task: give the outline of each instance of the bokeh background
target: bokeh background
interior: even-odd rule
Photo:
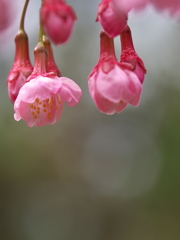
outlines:
[[[10,31],[5,37],[1,36],[0,41],[0,177],[0,240],[155,240],[180,240],[180,234],[180,66],[180,22],[172,18],[165,12],[160,14],[150,6],[143,11],[130,14],[129,21],[133,36],[135,48],[140,57],[144,60],[148,72],[143,87],[143,91],[140,105],[136,109],[130,106],[121,113],[110,116],[100,113],[96,108],[89,95],[87,83],[87,76],[97,62],[99,55],[99,37],[100,25],[95,20],[98,1],[92,0],[69,0],[76,12],[78,17],[72,38],[67,44],[54,48],[56,61],[63,75],[71,78],[79,84],[84,92],[81,102],[74,108],[65,107],[60,121],[54,125],[37,128],[29,128],[24,121],[16,122],[13,118],[13,106],[8,98],[6,86],[6,78],[14,60],[14,36],[18,28],[23,1],[16,0],[15,19]],[[37,43],[38,27],[38,14],[40,6],[40,1],[30,1],[25,24],[29,38],[31,59],[33,63],[33,50]],[[120,53],[120,43],[117,37],[115,41],[117,57]]]

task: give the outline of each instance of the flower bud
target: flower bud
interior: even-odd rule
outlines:
[[[73,29],[74,23],[76,19],[76,15],[72,7],[68,5],[62,0],[44,0],[41,7],[40,12],[41,21],[44,29],[47,35],[51,40],[56,45],[64,43],[68,40],[71,35]]]
[[[15,38],[15,46],[16,46],[14,63],[6,81],[7,82],[8,92],[9,97],[13,104],[16,99],[20,89],[24,84],[31,73],[33,69],[33,68],[30,62],[29,56],[28,43],[28,39],[27,35],[23,30],[19,30]]]
[[[110,0],[102,0],[98,7],[98,11],[96,21],[99,21],[101,24],[103,28],[108,35],[108,36],[113,38],[114,37],[120,34],[124,29],[127,23],[127,21],[128,17],[126,13],[119,11],[118,13],[117,11]]]
[[[139,79],[141,83],[143,83],[145,75],[147,71],[142,60],[137,54],[134,48],[131,32],[131,31],[128,25],[126,27],[122,33],[121,36],[121,44],[122,52],[120,57],[120,61],[121,67],[123,67],[132,71],[136,74]]]

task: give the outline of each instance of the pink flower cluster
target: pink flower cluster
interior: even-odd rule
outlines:
[[[24,18],[28,3],[28,0],[26,0],[22,14],[20,25],[20,28],[15,38],[15,57],[13,65],[7,79],[8,94],[11,101],[14,105],[14,112],[15,110],[14,118],[18,121],[22,119],[27,122],[28,127],[37,126],[43,126],[49,124],[53,124],[58,121],[61,115],[65,101],[68,106],[72,107],[78,104],[82,96],[82,92],[79,86],[72,80],[62,76],[55,62],[51,45],[48,37],[56,44],[60,44],[66,42],[70,37],[76,16],[72,8],[66,4],[64,0],[46,0],[42,1],[42,6],[40,10],[40,21],[39,42],[34,51],[34,66],[31,65],[29,57],[28,37],[24,29]],[[46,31],[47,37],[45,34]]]
[[[130,29],[127,24],[128,18],[128,13],[133,9],[143,9],[147,4],[151,3],[159,10],[167,9],[174,15],[180,14],[180,0],[102,0],[98,6],[96,21],[99,21],[103,29],[100,36],[100,57],[98,62],[91,72],[88,78],[88,82],[90,94],[94,102],[100,111],[108,114],[119,113],[129,104],[137,106],[139,102],[142,89],[142,85],[146,71],[143,61],[138,56],[134,48]],[[116,58],[114,49],[113,38],[117,36],[120,36],[122,50],[119,63]]]
[[[104,31],[101,32],[100,37],[100,58],[97,64],[93,69],[90,74],[88,78],[88,83],[90,94],[95,104],[100,111],[107,114],[114,114],[115,112],[119,113],[129,104],[136,106],[139,104],[140,97],[142,90],[142,84],[144,80],[144,74],[147,72],[142,61],[137,55],[135,51],[132,43],[132,39],[130,29],[127,25],[121,36],[122,48],[121,60],[119,63],[115,55],[113,39],[108,36]]]
[[[76,105],[80,100],[82,93],[81,89],[75,82],[68,78],[62,77],[54,61],[49,41],[45,37],[45,44],[39,43],[34,51],[35,59],[33,71],[24,83],[24,84],[20,89],[15,101],[14,106],[14,112],[15,110],[14,118],[18,121],[22,119],[27,122],[29,127],[36,126],[43,126],[49,124],[53,124],[58,121],[61,115],[63,108],[64,102],[66,102],[68,106],[72,107]],[[46,49],[44,45],[48,47]]]
[[[15,38],[15,43],[16,49],[14,63],[7,79],[8,92],[10,100],[14,103],[14,118],[18,121],[22,119],[27,122],[27,126],[43,126],[49,124],[54,124],[60,118],[65,101],[70,108],[74,106],[80,101],[82,94],[81,88],[75,82],[68,78],[62,77],[54,59],[50,41],[57,45],[66,42],[70,36],[76,19],[76,15],[73,9],[63,0],[43,0],[40,12],[40,23],[39,42],[34,51],[34,66],[32,66],[29,58],[28,37],[24,29],[24,18],[27,7],[28,0],[26,0],[20,24],[20,28]],[[102,0],[98,7],[96,21],[99,21],[104,29],[100,35],[100,58],[97,65],[94,67],[89,76],[88,84],[91,97],[100,111],[108,114],[119,113],[129,104],[137,106],[139,102],[146,70],[142,61],[135,52],[130,29],[127,25],[128,15],[124,12],[118,12],[111,0]],[[122,52],[120,58],[120,62],[116,59],[113,40],[118,35],[120,36],[122,48]]]
[[[34,51],[34,66],[31,65],[29,56],[28,37],[24,29],[24,18],[29,0],[25,0],[25,3],[20,23],[20,27],[15,39],[15,56],[13,65],[7,79],[8,94],[11,101],[14,105],[14,118],[18,121],[22,119],[27,122],[27,126],[43,126],[47,124],[53,124],[59,120],[65,101],[68,106],[72,107],[79,103],[82,93],[80,87],[72,80],[62,76],[55,62],[51,45],[51,42],[56,45],[64,43],[68,41],[72,33],[75,22],[77,18],[75,12],[71,6],[67,4],[65,0],[43,0],[40,10],[40,20],[39,41]],[[168,9],[174,16],[180,14],[180,0],[101,0],[98,6],[96,20],[103,28],[100,34],[100,55],[99,60],[89,75],[88,80],[89,91],[93,101],[99,110],[104,113],[109,114],[120,113],[129,104],[133,106],[138,106],[142,90],[146,69],[142,60],[137,54],[134,47],[130,27],[127,25],[129,12],[133,9],[142,9],[149,3],[153,4],[158,10]],[[121,44],[121,54],[119,60],[116,57],[114,45],[114,38],[119,36]],[[0,31],[9,24],[6,10],[0,14]],[[0,0],[0,10],[4,9],[7,10],[8,1]]]
[[[128,13],[133,9],[138,10],[142,9],[148,5],[149,4],[151,4],[155,6],[155,8],[159,10],[159,11],[168,10],[173,16],[180,17],[180,1],[178,0],[101,0],[101,2],[98,6],[96,21],[99,21],[102,27],[109,37],[114,37],[120,35],[126,26],[127,24],[128,17]]]

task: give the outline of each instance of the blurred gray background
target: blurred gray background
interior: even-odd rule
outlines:
[[[143,87],[143,91],[140,105],[136,108],[129,106],[120,114],[108,116],[99,112],[90,97],[87,84],[87,76],[98,60],[99,54],[99,37],[100,25],[95,20],[98,1],[92,0],[84,0],[68,1],[74,8],[78,17],[72,37],[68,43],[54,48],[56,62],[63,75],[72,79],[78,83],[84,92],[81,102],[74,108],[65,107],[60,121],[54,125],[37,128],[29,128],[24,121],[16,122],[13,117],[13,106],[8,98],[6,86],[6,79],[14,58],[14,36],[18,29],[23,0],[17,0],[17,15],[8,37],[0,42],[0,136],[0,240],[155,240],[180,240],[180,234],[180,66],[180,24],[177,20],[173,20],[167,13],[158,14],[154,9],[150,7],[141,12],[130,14],[129,21],[133,36],[136,51],[143,60],[148,71]],[[31,59],[33,63],[33,50],[37,43],[38,33],[38,14],[40,6],[40,1],[30,1],[25,24],[29,38]],[[118,59],[120,52],[120,45],[119,38],[115,38],[115,44]]]

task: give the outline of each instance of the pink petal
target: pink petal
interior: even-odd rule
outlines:
[[[106,74],[100,69],[96,84],[98,92],[100,92],[102,96],[112,102],[117,103],[121,101],[128,102],[131,100],[136,93],[136,86],[132,83],[130,83],[131,79],[130,76],[117,65],[115,65],[115,67],[110,71]],[[136,84],[141,85],[140,82],[137,81],[138,79],[135,74],[133,76],[136,82]]]
[[[34,126],[38,127],[43,126],[48,124],[52,124],[51,125],[58,121],[62,113],[63,108],[63,104],[61,104],[57,112],[56,109],[53,111],[51,111],[51,119],[47,118],[47,113],[44,113],[42,110],[41,112],[36,119],[33,116],[31,112],[31,110],[28,103],[21,101],[18,107],[16,105],[14,108],[15,112],[14,117],[16,121],[18,121],[22,119],[28,123],[26,124],[30,127]]]
[[[140,82],[138,77],[133,72],[129,71],[126,70],[126,71],[128,75],[130,80],[129,83],[128,88],[132,95],[132,97],[129,101],[130,104],[134,106],[137,106],[139,103],[140,99],[140,95],[142,91],[142,86],[141,82]]]
[[[120,113],[127,105],[127,103],[115,103],[110,101],[106,99],[101,95],[96,88],[95,83],[96,74],[93,74],[95,75],[90,78],[89,78],[88,82],[89,90],[91,96],[98,109],[102,112],[107,114],[110,115],[114,114],[116,112]]]
[[[56,94],[60,89],[62,85],[60,78],[56,77],[51,78],[40,76],[39,76],[35,78],[26,83],[20,90],[19,94],[21,95],[21,99],[19,99],[17,98],[16,104],[18,104],[19,100],[30,103],[35,101],[34,100],[37,98],[39,98],[43,100],[48,98],[52,95],[50,94]]]
[[[12,103],[14,103],[18,95],[19,91],[23,85],[24,85],[26,81],[26,77],[24,76],[22,72],[14,72],[10,73],[7,80],[8,90],[8,94],[10,99]]]
[[[66,102],[69,107],[72,107],[76,105],[80,101],[82,94],[82,92],[80,88],[75,82],[68,78],[64,77],[60,77],[60,78],[62,82],[62,87],[60,91],[60,96],[63,101],[67,101]]]

